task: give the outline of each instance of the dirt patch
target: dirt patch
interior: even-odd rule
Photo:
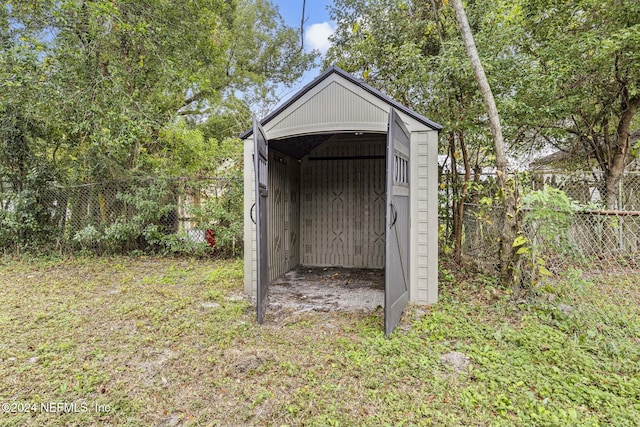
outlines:
[[[333,267],[321,268],[300,267],[287,273],[273,282],[269,288],[269,306],[270,310],[288,309],[300,313],[311,311],[347,311],[372,310],[384,304],[384,271],[373,269],[353,269]]]
[[[258,368],[264,363],[273,360],[273,355],[268,350],[260,349],[261,350],[253,349],[242,351],[238,349],[233,349],[228,352],[227,357],[230,357],[232,361],[232,365],[238,373],[245,373]]]
[[[457,351],[453,351],[440,356],[440,360],[441,364],[450,368],[457,373],[461,373],[466,371],[469,367],[471,363],[471,359],[465,354]]]

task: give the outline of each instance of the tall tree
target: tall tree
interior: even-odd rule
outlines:
[[[34,50],[38,46],[34,64],[40,71],[37,83],[26,85],[32,96],[34,107],[57,134],[50,137],[50,152],[55,152],[58,166],[72,180],[108,179],[143,172],[150,167],[146,159],[159,156],[168,149],[165,128],[171,126],[177,115],[205,117],[220,111],[220,106],[242,93],[266,94],[279,84],[292,84],[312,63],[313,57],[299,49],[296,30],[286,26],[273,5],[267,0],[199,0],[188,2],[109,0],[47,0],[37,2],[10,0],[1,8],[14,45],[28,39]]]
[[[498,175],[499,188],[503,190],[505,186],[504,182],[506,178],[508,162],[506,156],[506,152],[499,115],[492,91],[479,57],[474,38],[461,0],[451,0],[451,4],[455,11],[459,30],[464,43],[469,60],[480,90],[487,113],[492,135]]]
[[[521,87],[517,94],[524,111],[531,111],[528,128],[536,130],[536,134],[551,134],[549,138],[558,148],[568,151],[585,153],[588,168],[594,165],[601,173],[599,189],[606,207],[613,209],[617,206],[618,184],[626,167],[636,156],[637,147],[631,145],[630,132],[638,127],[637,114],[640,100],[640,3],[630,0],[615,1],[571,0],[560,2],[553,0],[522,0],[517,2],[523,11],[521,25],[525,31],[522,38],[513,44],[529,56],[529,85]]]
[[[490,85],[485,74],[475,43],[473,35],[461,0],[451,0],[451,4],[455,11],[460,34],[464,42],[467,54],[482,96],[489,120],[493,141],[499,195],[501,200],[502,216],[502,228],[500,236],[500,248],[499,252],[500,268],[500,280],[503,285],[510,285],[513,279],[513,267],[515,252],[513,248],[516,230],[516,195],[515,190],[506,184],[508,177],[508,163],[499,115]]]
[[[7,0],[0,7],[0,193],[4,209],[0,209],[0,246],[31,245],[38,241],[55,242],[54,229],[61,233],[60,223],[68,224],[64,231],[72,236],[94,221],[107,221],[103,206],[120,206],[126,212],[126,204],[118,202],[115,192],[98,190],[96,206],[100,206],[99,218],[87,198],[76,192],[70,195],[57,194],[52,205],[51,180],[66,183],[124,180],[135,176],[182,175],[194,176],[218,171],[221,154],[237,154],[229,148],[240,146],[227,139],[233,127],[247,121],[247,107],[241,97],[255,93],[264,98],[279,84],[290,84],[312,65],[313,57],[300,49],[296,30],[285,25],[273,4],[267,0],[196,0],[185,2],[158,0]],[[207,117],[212,118],[209,126],[199,126]]]

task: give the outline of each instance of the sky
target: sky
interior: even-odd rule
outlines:
[[[304,41],[305,49],[309,51],[315,49],[320,51],[324,55],[330,46],[328,38],[333,32],[335,28],[335,24],[330,19],[328,6],[333,4],[333,0],[307,0],[305,8]],[[287,24],[295,28],[299,28],[302,15],[303,0],[272,0]],[[323,71],[318,67],[306,73],[300,81],[290,90],[285,94],[281,94],[281,97],[285,98],[294,93],[300,89]]]
[[[328,6],[332,4],[332,0],[307,0],[305,8],[305,22],[304,26],[305,46],[309,49],[318,49],[324,54],[329,47],[328,37],[331,35],[335,26],[330,20]],[[278,7],[280,12],[287,24],[295,28],[299,28],[302,15],[303,0],[271,0]]]

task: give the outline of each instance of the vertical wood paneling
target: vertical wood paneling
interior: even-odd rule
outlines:
[[[298,162],[293,158],[271,150],[269,154],[269,175],[268,179],[269,191],[269,276],[272,281],[299,264],[299,204],[297,195],[299,187],[299,169]]]
[[[301,232],[300,263],[309,266],[337,266],[367,268],[384,268],[385,166],[385,158],[377,159],[326,160],[310,160],[306,157],[301,164]],[[312,157],[385,156],[385,135],[356,136],[344,134],[335,136],[309,155]]]
[[[300,264],[300,187],[300,166],[297,160],[290,158],[289,167],[289,187],[288,196],[289,206],[286,214],[289,220],[289,227],[287,239],[289,243],[288,260],[287,271],[292,269]]]

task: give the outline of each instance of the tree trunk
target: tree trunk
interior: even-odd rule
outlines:
[[[460,195],[460,181],[457,169],[457,159],[455,137],[455,132],[450,132],[449,137],[449,153],[451,164],[451,178],[452,200],[451,209],[452,207],[452,231],[454,242],[453,258],[455,262],[459,264],[461,262],[462,254],[462,219],[460,210],[460,206],[462,201]]]
[[[622,208],[618,204],[619,188],[619,184],[625,169],[626,162],[621,162],[622,156],[616,155],[614,159],[615,161],[607,172],[604,178],[605,196],[606,194],[605,200],[607,210],[614,210]]]
[[[631,123],[634,116],[640,103],[640,97],[634,97],[629,99],[627,88],[623,89],[622,112],[617,129],[616,150],[611,159],[609,167],[605,174],[606,202],[606,208],[610,210],[621,209],[618,205],[619,185],[620,180],[624,172],[630,156],[630,133]]]
[[[515,208],[516,202],[514,189],[509,189],[506,184],[508,164],[499,116],[493,95],[478,54],[474,39],[461,0],[451,0],[451,4],[455,11],[458,27],[465,46],[468,58],[478,84],[489,119],[490,129],[492,134],[496,164],[499,197],[503,206],[499,256],[500,272],[500,282],[504,285],[510,285],[513,277],[514,252],[512,246],[516,232],[516,223]]]
[[[452,184],[453,194],[452,201],[453,223],[454,250],[453,255],[454,261],[460,265],[462,262],[462,245],[465,205],[468,200],[468,196],[471,177],[471,172],[467,149],[463,131],[459,131],[450,133],[450,152],[452,168]],[[457,158],[456,133],[458,136],[465,173],[463,182],[461,184],[457,169],[458,169]]]

